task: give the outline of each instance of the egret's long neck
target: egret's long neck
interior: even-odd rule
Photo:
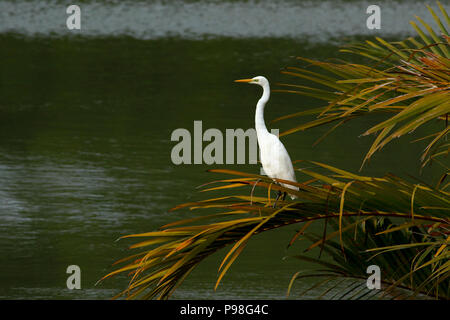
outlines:
[[[265,105],[269,99],[270,95],[270,88],[269,84],[265,84],[263,87],[263,94],[259,100],[257,104],[255,116],[255,126],[257,133],[257,134],[264,133],[268,132],[264,120],[264,109]]]

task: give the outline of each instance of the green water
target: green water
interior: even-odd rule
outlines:
[[[126,287],[127,277],[118,277],[94,286],[95,282],[112,269],[111,264],[129,253],[126,247],[133,242],[115,241],[120,235],[150,231],[161,225],[192,214],[188,212],[167,212],[174,205],[204,197],[195,190],[196,186],[220,176],[205,172],[213,165],[172,165],[170,154],[175,143],[170,140],[171,131],[183,127],[193,132],[193,120],[203,120],[203,129],[249,128],[253,126],[254,105],[260,93],[259,88],[234,84],[234,79],[264,74],[273,83],[292,79],[279,73],[282,67],[296,64],[295,55],[321,59],[336,57],[336,47],[286,39],[233,39],[225,38],[199,41],[178,39],[140,40],[125,37],[103,38],[32,38],[2,33],[0,42],[0,298],[37,299],[108,299]],[[230,270],[217,291],[212,291],[223,251],[211,257],[200,266],[175,293],[174,298],[214,299],[219,298],[283,298],[291,275],[306,265],[292,260],[282,260],[283,256],[297,253],[304,245],[301,241],[288,251],[283,250],[297,226],[256,236]],[[293,159],[316,160],[354,171],[358,169],[372,137],[357,138],[370,124],[370,119],[350,123],[312,149],[312,144],[327,128],[321,128],[288,136],[282,139]],[[376,156],[363,174],[381,174],[388,171],[403,175],[407,173],[419,175],[417,153],[423,144],[393,143]],[[289,113],[317,106],[318,102],[299,96],[274,93],[266,110],[266,121]],[[82,290],[66,289],[66,267],[73,264],[81,266]],[[258,165],[227,165],[225,168],[258,172]],[[422,174],[423,180],[432,180],[435,176],[431,167]],[[279,123],[280,130],[291,128],[297,121]]]

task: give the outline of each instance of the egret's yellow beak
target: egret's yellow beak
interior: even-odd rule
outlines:
[[[241,80],[236,80],[233,82],[243,82],[248,83],[253,81],[253,79],[239,79]]]

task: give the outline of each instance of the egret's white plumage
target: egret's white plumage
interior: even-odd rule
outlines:
[[[255,115],[255,126],[257,134],[257,138],[260,150],[260,159],[265,173],[271,178],[276,178],[296,182],[296,178],[291,159],[286,149],[277,136],[268,131],[264,121],[264,108],[270,97],[270,86],[268,80],[262,76],[258,76],[251,79],[236,80],[236,82],[244,82],[252,84],[257,84],[263,88],[263,94],[257,103]],[[281,183],[282,186],[295,190],[299,190],[299,188],[295,186]],[[290,195],[292,199],[297,198],[293,195]]]

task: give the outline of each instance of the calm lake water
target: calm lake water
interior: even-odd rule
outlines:
[[[263,2],[251,1],[178,1],[174,2],[154,1],[81,1],[81,8],[86,14],[85,29],[74,35],[65,30],[65,6],[61,1],[1,1],[0,9],[0,299],[108,299],[126,287],[127,277],[117,277],[94,286],[95,282],[112,269],[112,263],[130,253],[126,247],[133,242],[115,241],[121,235],[150,231],[164,224],[193,214],[189,212],[168,212],[174,205],[204,197],[194,187],[221,176],[205,172],[214,165],[173,165],[170,155],[172,148],[171,133],[178,128],[185,128],[192,132],[194,120],[203,120],[203,129],[252,128],[255,103],[260,94],[259,88],[233,84],[234,79],[264,74],[273,83],[293,80],[279,72],[281,68],[297,64],[295,56],[323,59],[337,57],[338,44],[375,35],[393,37],[412,34],[407,21],[415,14],[428,18],[425,7],[419,1],[412,4],[386,2],[386,29],[370,33],[365,27],[366,2],[352,1],[339,2],[325,1],[318,6],[306,1]],[[221,298],[283,299],[292,274],[308,265],[282,257],[300,252],[304,245],[302,241],[287,251],[283,250],[297,227],[293,226],[256,236],[230,270],[217,291],[212,291],[223,252],[219,252],[205,261],[176,292],[174,298],[212,299]],[[373,137],[358,137],[370,124],[373,118],[350,123],[313,148],[312,144],[328,128],[320,128],[284,137],[283,140],[293,159],[316,160],[356,172]],[[419,160],[415,157],[424,144],[408,144],[406,137],[402,143],[393,143],[375,157],[362,173],[381,175],[388,171],[404,176],[408,173],[419,176]],[[265,120],[320,105],[316,100],[275,92],[266,110]],[[66,267],[74,264],[81,267],[82,290],[66,289]],[[258,173],[258,165],[236,165],[221,167]],[[431,181],[437,176],[432,167],[420,175],[424,181]],[[281,131],[296,125],[300,119],[276,124]],[[293,298],[303,285],[299,283],[294,287]]]

